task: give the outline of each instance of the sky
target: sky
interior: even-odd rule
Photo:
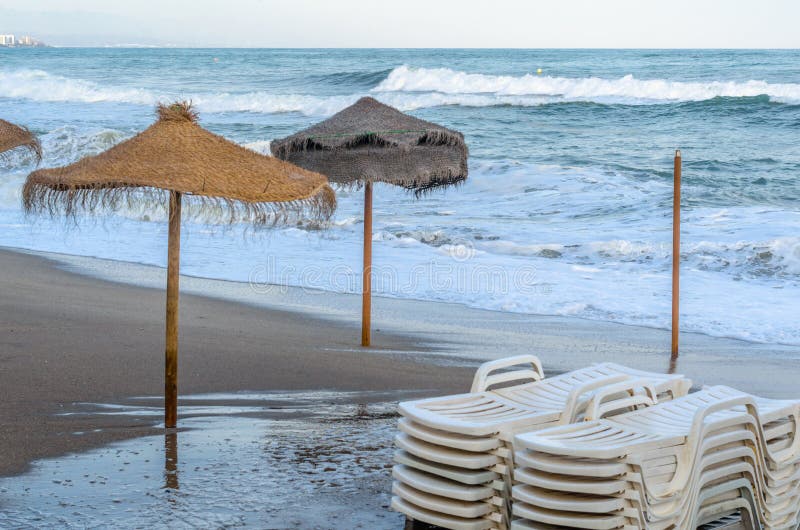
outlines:
[[[400,2],[369,2],[353,0],[0,0],[0,33],[30,34],[53,45],[72,46],[136,45],[211,47],[387,47],[410,48],[448,47],[511,48],[800,48],[800,0],[490,0],[407,0]]]

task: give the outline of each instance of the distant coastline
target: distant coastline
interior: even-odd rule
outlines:
[[[48,48],[50,46],[43,42],[28,35],[24,35],[17,38],[15,34],[0,34],[0,48]]]

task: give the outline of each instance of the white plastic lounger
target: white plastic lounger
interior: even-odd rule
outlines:
[[[532,483],[546,488],[554,499],[563,494],[566,499],[565,491],[580,490],[587,495],[571,495],[568,502],[558,506],[540,501],[548,496],[540,493],[539,498],[524,494],[529,493],[530,486],[519,487],[520,498],[533,504],[534,508],[545,507],[570,512],[569,526],[578,526],[574,519],[579,512],[585,515],[592,514],[594,520],[598,512],[607,511],[618,517],[637,518],[635,498],[630,496],[631,492],[636,492],[642,481],[639,473],[629,473],[625,478],[633,483],[625,487],[620,485],[621,476],[619,464],[615,463],[616,472],[603,482],[596,478],[591,481],[576,477],[565,481],[560,477],[551,477],[546,485],[539,470],[521,470],[517,477],[521,482]],[[606,429],[600,429],[596,427],[584,434],[585,441],[591,440],[608,445],[613,440],[619,441],[624,438],[617,433]],[[660,470],[661,483],[675,475],[677,460],[671,457],[661,458],[655,468]],[[604,493],[605,500],[616,499],[618,503],[613,510],[600,509],[598,501],[604,497],[598,495]],[[592,464],[594,460],[581,455],[584,459],[579,463],[591,469],[596,468]],[[642,444],[651,444],[653,440],[638,438],[632,442]],[[568,472],[579,474],[580,465],[574,464]],[[602,464],[608,468],[612,467],[608,459],[602,459]],[[606,492],[613,489],[618,490],[617,494],[610,495]],[[552,522],[557,515],[550,513],[548,521]],[[671,445],[675,443],[674,439],[664,442]],[[538,459],[542,459],[541,455],[537,453]],[[569,436],[563,439],[570,440]],[[610,456],[604,453],[604,457]],[[598,489],[607,490],[602,492]],[[558,459],[563,461],[564,457]]]
[[[711,470],[703,473],[700,480],[696,483],[693,482],[693,488],[703,487],[709,484],[720,483],[728,474],[730,480],[737,479],[743,473],[750,477],[751,482],[755,481],[753,466],[749,466],[741,461],[737,462],[735,453],[728,453],[727,457],[733,459],[725,466],[714,466],[716,464],[724,461],[724,456],[720,454],[715,454],[700,467],[711,466]],[[653,504],[647,507],[649,516],[645,517],[640,506],[638,517],[636,507],[637,498],[629,495],[633,492],[641,492],[641,484],[635,484],[627,489],[625,497],[631,504],[626,504],[627,510],[618,505],[614,514],[636,519],[647,520],[648,524],[641,523],[643,528],[671,528],[674,521],[664,521],[663,507],[657,514]],[[572,498],[571,508],[567,510],[573,518],[576,512],[582,512],[586,514],[593,514],[599,510],[592,508],[597,506],[598,496],[584,496],[583,500]],[[682,513],[692,513],[692,505],[684,505],[678,506],[673,505],[670,513],[674,517]],[[691,499],[693,489],[689,488],[683,493]],[[520,473],[518,477],[523,483],[527,478],[527,474]],[[534,505],[556,507],[539,502],[533,499]],[[687,528],[684,520],[677,528]],[[568,523],[570,527],[578,526],[573,520]],[[701,501],[709,495],[699,495]],[[622,495],[615,495],[616,499],[622,499]],[[566,510],[567,506],[563,505],[559,507]],[[527,497],[527,501],[531,502],[531,497]],[[719,462],[713,462],[715,458]]]
[[[689,396],[630,413],[518,435],[515,439],[516,485],[513,489],[513,514],[521,519],[511,527],[518,528],[607,528],[691,529],[733,513],[740,513],[746,525],[774,529],[797,529],[800,512],[800,454],[798,443],[798,417],[800,402],[772,400],[754,397],[727,387],[711,387]]]
[[[417,505],[410,503],[396,495],[392,497],[391,505],[392,509],[404,514],[411,519],[420,521],[443,528],[455,530],[491,530],[498,527],[498,522],[488,518],[472,518],[468,519],[450,516],[434,511],[422,508]]]
[[[393,475],[395,480],[393,507],[408,517],[446,528],[463,528],[472,519],[480,528],[491,522],[491,529],[506,530],[510,527],[513,456],[511,444],[514,434],[582,420],[587,416],[600,416],[633,410],[666,399],[683,396],[688,392],[691,383],[681,376],[643,372],[611,363],[599,364],[545,379],[540,361],[535,356],[519,356],[483,364],[477,371],[471,393],[402,403],[398,406],[402,417],[398,424],[396,464]]]

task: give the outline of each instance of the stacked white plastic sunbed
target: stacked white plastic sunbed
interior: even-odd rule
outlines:
[[[681,376],[642,372],[611,363],[599,364],[545,379],[540,361],[535,356],[519,356],[483,364],[476,374],[471,393],[404,403],[399,408],[401,416],[396,445],[392,507],[412,519],[455,530],[504,530],[511,526],[511,489],[514,468],[511,442],[515,434],[574,422],[582,419],[589,404],[605,411],[624,411],[685,395],[691,383]]]
[[[724,386],[714,386],[677,400],[630,413],[535,433],[521,434],[515,439],[516,483],[513,489],[515,523],[511,527],[517,530],[567,528],[608,529],[620,528],[692,529],[738,511],[748,528],[797,529],[800,509],[800,455],[797,432],[800,402],[771,400],[752,396]]]
[[[532,356],[522,356],[486,363],[477,372],[471,393],[402,403],[395,459],[392,507],[410,519],[453,530],[608,529],[693,529],[733,515],[741,518],[745,528],[797,529],[800,512],[800,402],[759,398],[725,387],[711,387],[687,396],[691,383],[681,376],[643,372],[607,362],[545,379],[539,360]]]

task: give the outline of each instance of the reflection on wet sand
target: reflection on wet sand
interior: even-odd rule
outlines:
[[[675,374],[677,370],[678,365],[679,355],[676,353],[672,353],[674,354],[671,354],[668,372],[670,374]]]
[[[165,434],[165,450],[164,471],[165,489],[179,490],[178,461],[177,432],[173,432]]]
[[[388,510],[391,487],[391,467],[396,420],[396,403],[402,396],[380,393],[280,392],[189,396],[190,405],[181,408],[181,430],[120,442],[67,457],[36,462],[28,474],[0,479],[0,528],[222,528],[239,527],[270,528],[322,528],[341,527],[377,530],[393,530],[402,527],[402,516]],[[86,414],[111,414],[138,417],[160,416],[159,398],[135,399],[126,404],[83,405]]]

